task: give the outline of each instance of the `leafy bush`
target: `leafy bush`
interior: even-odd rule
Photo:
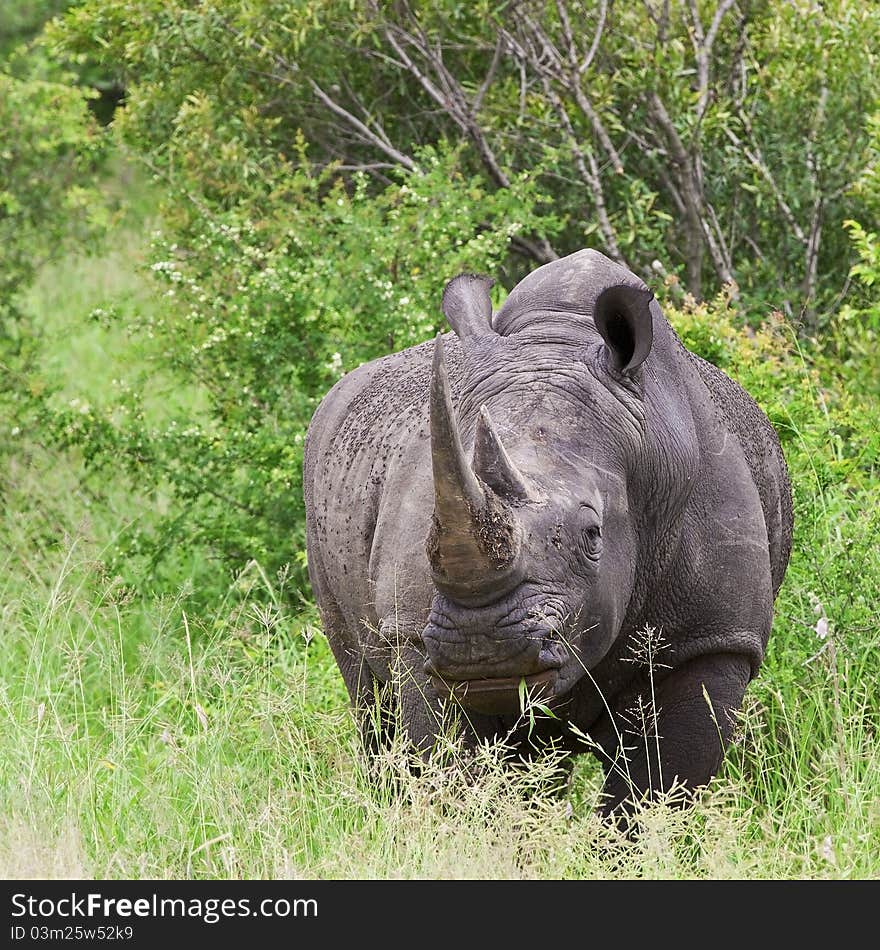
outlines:
[[[142,487],[170,491],[174,501],[153,530],[131,536],[129,548],[156,560],[170,551],[199,550],[235,571],[254,558],[272,572],[293,561],[298,589],[304,589],[303,518],[300,479],[302,435],[318,400],[340,374],[365,360],[428,338],[441,324],[437,295],[445,279],[464,269],[501,274],[509,285],[523,270],[509,249],[536,254],[558,235],[561,250],[611,237],[642,270],[670,268],[670,289],[701,284],[709,269],[706,234],[728,235],[728,261],[745,286],[716,305],[696,304],[680,318],[686,342],[739,377],[782,430],[806,523],[818,525],[826,490],[846,504],[840,479],[867,479],[872,451],[854,447],[866,432],[855,389],[838,383],[840,354],[853,368],[875,336],[857,333],[846,310],[832,324],[832,345],[800,344],[785,324],[760,323],[765,301],[809,302],[817,288],[828,302],[846,278],[852,251],[842,227],[842,195],[859,180],[858,208],[870,209],[878,156],[869,119],[854,125],[855,108],[877,75],[851,51],[880,28],[878,14],[838,0],[813,18],[791,4],[721,17],[714,46],[678,6],[665,44],[640,6],[616,7],[589,72],[596,122],[577,97],[585,83],[544,74],[528,52],[531,25],[503,23],[489,8],[351,6],[336,0],[298,4],[214,0],[197,6],[148,0],[105,0],[78,5],[49,34],[66,55],[90,55],[129,84],[128,104],[114,123],[121,143],[148,165],[167,194],[152,267],[164,287],[164,307],[128,326],[158,342],[158,355],[149,374],[123,382],[114,405],[79,407],[53,416],[52,429],[65,444],[81,444],[92,466],[124,467]],[[207,398],[202,411],[180,410],[158,426],[143,412],[151,374],[162,371],[201,387]],[[670,157],[678,141],[701,180],[696,238],[674,198],[697,184]],[[406,61],[445,75],[460,112],[428,107],[431,91]],[[554,44],[565,40],[564,3],[539,5],[535,21]],[[604,152],[600,191],[591,190],[590,161]],[[812,123],[806,143],[797,102],[809,103]],[[417,25],[443,51],[440,62],[418,38]],[[625,39],[634,35],[657,55],[649,61]],[[825,241],[801,260],[812,227]],[[599,192],[606,196],[610,230],[600,227]],[[850,150],[838,146],[854,127],[859,139]],[[813,286],[798,301],[794,286]],[[748,65],[762,56],[760,74]]]
[[[859,258],[850,271],[862,293],[853,295],[853,299],[842,305],[830,323],[824,342],[825,347],[834,352],[837,359],[836,371],[855,392],[863,391],[880,398],[880,237],[875,231],[867,231],[857,222],[848,220],[847,225]]]
[[[576,41],[597,44],[592,68],[571,82],[551,59],[503,44],[565,40],[564,1],[531,5],[535,18],[499,25],[497,4],[420,4],[423,47],[408,4],[217,0],[84,0],[50,33],[65,51],[130,93],[115,123],[118,144],[154,174],[157,189],[132,196],[161,216],[141,287],[136,271],[146,225],[87,266],[74,257],[41,275],[53,293],[30,298],[31,324],[15,306],[40,260],[100,230],[103,212],[87,190],[104,148],[76,90],[29,76],[0,75],[0,236],[4,250],[3,420],[15,431],[24,407],[45,412],[2,462],[4,585],[1,788],[14,817],[0,820],[0,854],[22,872],[231,876],[460,874],[463,844],[470,874],[561,876],[877,876],[880,560],[877,546],[878,380],[878,120],[862,114],[876,100],[878,7],[853,2],[726,5],[705,75],[698,56],[708,51],[704,4],[674,4],[665,27],[646,4],[609,4],[606,31],[596,30],[601,3],[588,12]],[[793,556],[779,600],[766,664],[748,692],[739,731],[711,793],[691,812],[650,811],[639,843],[620,841],[593,816],[600,776],[583,762],[569,803],[546,796],[546,762],[512,774],[492,759],[481,783],[447,766],[410,771],[395,750],[378,774],[361,769],[341,682],[325,638],[286,608],[305,596],[300,470],[302,435],[317,401],[346,369],[428,337],[442,324],[437,301],[444,279],[463,269],[500,273],[507,287],[554,242],[560,252],[610,236],[641,273],[669,273],[663,306],[688,346],[739,380],[775,422],[792,473],[796,519]],[[682,291],[722,285],[704,242],[723,233],[740,288],[700,303]],[[452,107],[436,102],[390,41],[435,77],[446,68]],[[809,282],[827,309],[794,329]],[[44,338],[37,370],[22,374],[22,352],[39,332]],[[105,271],[126,272],[106,306],[98,306]],[[51,846],[70,828],[74,865],[66,867]],[[695,219],[674,198],[696,183]],[[598,125],[576,98],[578,84],[590,94]],[[93,310],[94,325],[76,326],[77,312]],[[649,97],[655,90],[668,111],[669,126]],[[823,233],[820,253],[809,245],[814,224]],[[65,4],[39,0],[38,18]],[[350,117],[320,102],[315,85]],[[677,135],[687,160],[671,155]],[[144,591],[158,574],[159,597]],[[6,396],[19,400],[7,421]]]
[[[550,193],[563,224],[553,240],[560,255],[593,244],[646,275],[657,258],[699,298],[734,280],[749,303],[779,308],[811,333],[822,328],[846,279],[852,253],[840,225],[846,217],[864,217],[865,198],[849,189],[866,168],[878,166],[865,116],[879,95],[880,7],[854,0],[720,4],[648,3],[576,4],[566,0],[533,0],[529,4],[457,3],[351,3],[346,0],[203,0],[85,0],[51,34],[67,55],[89,57],[129,86],[128,140],[164,173],[205,162],[205,176],[195,194],[212,201],[233,199],[276,153],[291,155],[300,130],[320,166],[337,160],[346,179],[367,168],[378,189],[389,168],[412,169],[420,148],[447,140],[469,143],[462,160],[487,190],[503,190],[524,171]],[[214,103],[220,147],[207,149],[182,132],[189,149],[180,149],[181,126],[206,100]],[[553,257],[545,232],[517,235],[516,247],[535,262]],[[262,146],[245,154],[239,150],[243,135]]]
[[[0,264],[0,329],[7,340],[18,333],[11,319],[16,313],[17,293],[27,285],[43,262],[60,251],[60,245],[85,244],[108,223],[104,206],[94,186],[95,172],[105,153],[105,140],[88,114],[85,91],[60,83],[15,78],[0,72],[0,126],[3,130],[3,141],[0,147],[0,243],[4,248]]]
[[[108,210],[96,186],[95,176],[106,155],[104,138],[88,113],[84,91],[60,82],[14,78],[0,70],[0,298],[0,416],[5,423],[0,430],[0,458],[5,456],[19,431],[31,425],[45,396],[44,384],[36,385],[29,376],[42,330],[39,319],[24,318],[19,300],[44,262],[75,247],[86,247],[98,240],[108,221]]]

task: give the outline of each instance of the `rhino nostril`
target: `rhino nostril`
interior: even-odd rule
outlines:
[[[560,667],[563,665],[566,651],[564,647],[559,641],[553,640],[545,640],[542,644],[538,658],[539,662],[547,666],[547,668],[554,667]]]

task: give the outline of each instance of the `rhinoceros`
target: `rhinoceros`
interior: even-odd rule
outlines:
[[[590,749],[605,767],[604,810],[610,814],[674,787],[693,791],[708,783],[720,766],[745,690],[762,662],[791,546],[792,502],[786,466],[774,427],[748,394],[725,374],[684,347],[643,280],[597,251],[586,249],[539,267],[517,284],[494,314],[487,277],[464,274],[446,284],[441,307],[453,332],[363,365],[342,378],[321,402],[307,432],[304,465],[309,575],[326,635],[370,743],[396,721],[423,754],[432,747],[450,711],[457,711],[465,745],[502,735],[514,753],[548,745],[573,753]]]

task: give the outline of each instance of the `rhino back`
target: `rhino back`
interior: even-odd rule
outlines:
[[[792,497],[789,476],[777,434],[767,416],[747,392],[717,367],[683,347],[683,352],[699,374],[730,431],[738,438],[761,501],[770,549],[770,560],[774,598],[781,585],[791,552],[793,523]]]

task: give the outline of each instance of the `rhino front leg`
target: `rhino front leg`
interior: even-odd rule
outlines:
[[[392,734],[403,733],[411,750],[427,755],[434,746],[438,736],[445,728],[445,711],[438,695],[424,669],[425,655],[419,636],[425,622],[423,616],[410,616],[391,610],[378,624],[379,649],[382,653],[386,679],[383,687],[387,694],[394,718]]]
[[[733,730],[733,714],[740,706],[751,675],[750,664],[744,656],[733,654],[714,654],[700,657],[671,672],[655,686],[654,709],[650,703],[650,689],[620,705],[615,716],[617,732],[607,723],[597,739],[605,751],[605,798],[602,810],[605,815],[632,811],[635,802],[670,790],[675,784],[683,784],[690,792],[708,783],[720,767],[725,749]],[[621,740],[625,751],[621,754]]]
[[[423,755],[427,755],[433,748],[437,738],[444,728],[444,709],[438,696],[423,668],[425,659],[424,654],[411,643],[407,643],[400,649],[393,670],[394,681],[393,686],[402,723],[411,747]]]

